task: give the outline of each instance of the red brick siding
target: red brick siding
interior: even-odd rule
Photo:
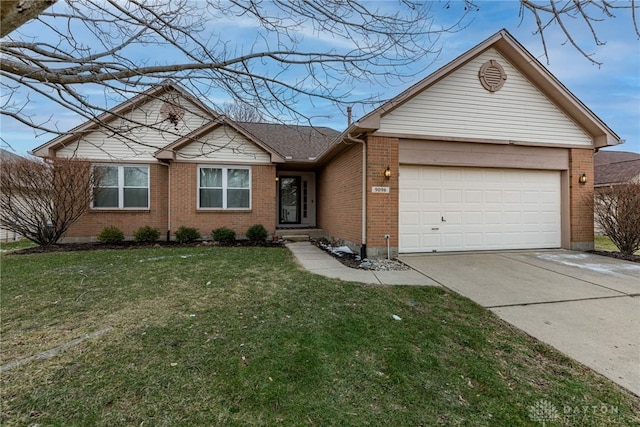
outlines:
[[[354,143],[355,144],[330,162],[317,176],[317,224],[329,236],[336,237],[360,245],[362,240],[362,144]]]
[[[234,230],[238,236],[244,235],[250,226],[258,223],[264,225],[269,233],[275,232],[276,216],[276,202],[275,165],[252,166],[252,209],[248,211],[237,210],[223,211],[197,211],[197,164],[173,162],[170,166],[157,164],[150,166],[150,210],[90,210],[71,227],[65,237],[72,240],[95,238],[106,226],[116,226],[129,238],[139,228],[146,225],[160,229],[163,239],[170,227],[172,237],[178,227],[183,225],[198,228],[203,236],[208,236],[214,228],[225,226]],[[171,219],[167,218],[169,198],[171,202]]]
[[[252,195],[252,208],[248,210],[197,210],[197,164],[175,162],[171,164],[170,181],[171,212],[170,224],[172,235],[179,226],[196,227],[203,236],[209,236],[212,230],[223,226],[234,230],[238,236],[243,236],[249,227],[255,224],[262,224],[270,234],[275,232],[276,218],[276,170],[275,165],[255,165],[251,167]]]
[[[105,227],[114,226],[120,229],[128,238],[139,228],[146,225],[160,229],[162,233],[166,233],[167,227],[167,191],[168,173],[166,165],[154,164],[149,166],[150,178],[150,208],[143,210],[99,210],[89,209],[77,222],[72,225],[66,234],[64,238],[76,239],[95,238]]]
[[[398,247],[399,177],[399,163],[398,156],[399,140],[394,138],[370,136],[367,141],[367,245],[369,252],[374,253],[376,248],[385,253],[387,242],[384,235],[390,235],[390,245],[393,249]],[[390,193],[372,193],[371,189],[376,186],[390,187]],[[383,173],[388,166],[391,170],[391,179],[386,179]]]
[[[594,231],[593,220],[593,211],[588,202],[593,199],[594,183],[594,162],[592,149],[577,149],[570,149],[569,169],[570,203],[570,233],[571,249],[575,249],[584,250],[593,248]],[[587,184],[581,184],[578,182],[579,178],[584,172],[587,177]]]

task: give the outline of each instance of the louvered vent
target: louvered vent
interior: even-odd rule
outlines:
[[[495,92],[502,88],[507,78],[505,71],[499,63],[494,60],[490,60],[481,66],[479,73],[479,80],[484,88],[491,92]]]

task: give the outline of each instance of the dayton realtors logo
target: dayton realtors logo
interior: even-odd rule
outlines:
[[[585,417],[599,417],[597,418],[619,416],[619,409],[617,406],[605,405],[580,405],[572,406],[563,404],[561,413],[554,404],[544,399],[540,399],[528,408],[529,412],[529,418],[535,422],[541,423],[543,427],[549,425],[546,423],[561,422],[568,422],[572,425],[582,419],[584,422]]]
[[[547,400],[541,399],[529,407],[529,416],[532,421],[542,423],[543,427],[549,422],[557,421],[560,417],[556,406]]]

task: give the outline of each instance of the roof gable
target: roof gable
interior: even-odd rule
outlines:
[[[458,138],[466,141],[481,140],[528,144],[568,145],[575,146],[592,146],[591,138],[566,115],[551,102],[496,50],[491,48],[467,62],[440,80],[381,117],[379,132],[411,134],[433,138]],[[492,91],[485,89],[478,78],[479,70],[486,64],[496,64],[501,68],[506,79],[501,90]]]
[[[567,89],[537,60],[504,29],[462,55],[356,122],[344,133],[355,135],[362,132],[372,132],[381,129],[381,120],[392,113],[454,73],[462,69],[473,60],[488,52],[492,51],[505,61],[534,88],[570,121],[576,124],[592,141],[593,146],[600,147],[621,143],[619,137],[610,129],[590,110]],[[476,82],[480,85],[476,76]]]
[[[80,157],[93,159],[142,160],[153,160],[153,152],[196,130],[217,117],[215,113],[179,86],[170,81],[149,89],[122,103],[97,117],[42,145],[33,150],[34,155],[42,157]]]
[[[285,160],[270,147],[244,130],[234,122],[220,115],[216,120],[205,125],[193,132],[163,147],[154,153],[154,157],[161,160],[205,161],[251,163],[280,163]]]

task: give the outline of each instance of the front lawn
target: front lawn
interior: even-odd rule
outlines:
[[[363,285],[328,279],[299,270],[287,248],[190,248],[131,249],[1,256],[2,364],[29,357],[97,331],[111,330],[46,359],[32,361],[1,373],[1,425],[120,426],[210,425],[411,426],[458,425],[481,426],[577,425],[584,426],[619,426],[640,424],[638,399],[602,377],[509,326],[473,302],[438,288]]]
[[[608,236],[596,235],[594,237],[594,245],[596,250],[606,251],[611,252],[619,252],[619,250],[611,240]],[[635,254],[640,256],[640,251],[636,251]]]

